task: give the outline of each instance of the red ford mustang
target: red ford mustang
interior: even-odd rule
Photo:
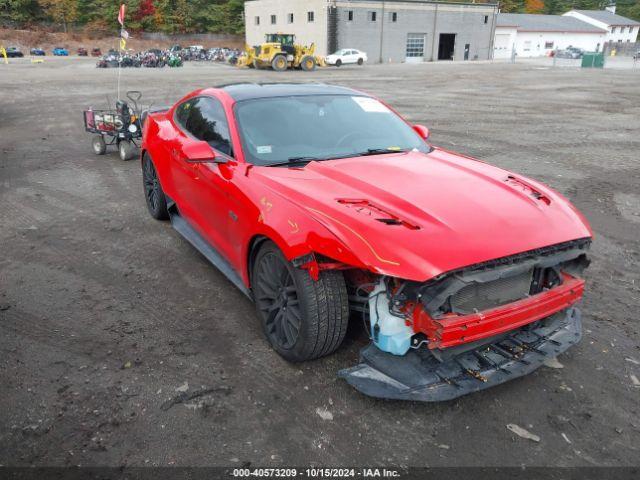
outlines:
[[[338,373],[361,392],[376,397],[430,401],[449,399],[524,375],[581,340],[580,312],[575,306],[584,292],[583,272],[592,233],[585,219],[565,198],[536,181],[428,144],[428,128],[409,125],[386,104],[364,93],[341,87],[316,84],[236,84],[194,91],[170,108],[147,112],[141,153],[144,187],[148,210],[155,219],[171,219],[171,224],[253,301],[268,341],[279,354],[289,361],[304,361],[332,353],[342,344],[349,320],[363,323],[372,342],[361,351],[360,363]]]

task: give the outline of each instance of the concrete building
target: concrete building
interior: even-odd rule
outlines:
[[[636,42],[640,28],[640,22],[615,14],[615,5],[606,10],[572,10],[564,14],[564,16],[569,16],[580,20],[607,31],[606,41],[616,43],[632,43]]]
[[[305,44],[315,43],[317,54],[325,55],[342,48],[354,48],[366,52],[370,62],[417,62],[441,60],[491,59],[497,4],[451,3],[416,0],[250,0],[245,3],[246,40],[248,44],[255,45],[264,41],[265,34],[277,32],[295,34],[297,42]]]
[[[537,57],[549,55],[551,51],[565,49],[570,46],[581,48],[587,51],[601,51],[606,39],[607,31],[588,23],[569,16],[499,13],[497,19],[494,47],[494,58],[510,58],[514,52],[519,57]]]

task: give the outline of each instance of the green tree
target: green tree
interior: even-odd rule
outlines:
[[[20,26],[26,24],[36,21],[41,20],[43,13],[37,0],[0,0],[0,18],[13,22]]]
[[[640,0],[635,1],[631,0],[619,0],[617,4],[617,13],[623,16],[636,20],[640,21]]]
[[[78,13],[78,0],[39,0],[40,5],[44,12],[55,22],[63,25],[64,32],[67,32],[67,28],[68,24],[73,22],[77,19]]]
[[[524,0],[504,0],[499,3],[501,13],[515,13],[522,10],[524,4]]]
[[[159,15],[155,18],[159,18],[159,29],[167,33],[188,33],[192,31],[194,7],[198,2],[189,2],[186,0],[158,0],[156,7]]]

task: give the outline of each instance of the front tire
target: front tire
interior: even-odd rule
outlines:
[[[342,65],[342,61],[341,59],[337,59],[335,63],[336,68],[337,67],[340,67]]]
[[[118,148],[119,156],[122,161],[125,161],[135,157],[136,151],[136,147],[132,142],[125,140],[119,141]]]
[[[92,139],[92,146],[93,150],[96,155],[104,155],[106,151],[106,144],[102,135],[95,135]]]
[[[309,55],[307,55],[302,58],[300,65],[303,71],[312,71],[316,69],[316,61],[314,57]]]
[[[154,165],[149,155],[145,154],[142,162],[143,184],[146,202],[150,215],[157,220],[167,220],[169,216],[167,208],[166,198],[161,185]]]
[[[318,358],[334,352],[341,345],[346,333],[349,313],[347,292],[344,278],[341,272],[328,270],[321,272],[318,281],[314,281],[307,271],[294,267],[272,242],[266,242],[261,248],[254,263],[252,275],[252,286],[258,315],[261,321],[266,338],[274,349],[285,359],[292,362],[299,362]]]
[[[271,65],[273,69],[274,70],[279,72],[286,71],[288,66],[287,58],[283,55],[276,55],[273,59]]]

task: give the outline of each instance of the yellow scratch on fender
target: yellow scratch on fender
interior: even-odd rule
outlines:
[[[376,258],[381,262],[393,265],[399,266],[400,263],[382,258],[378,254],[368,241],[364,237],[347,225],[334,218],[327,214],[318,210],[311,208],[307,209],[313,212],[322,215],[334,221],[342,226],[348,230],[360,239],[371,251]]]
[[[291,233],[297,233],[299,232],[299,228],[296,222],[291,220],[288,220],[289,225],[293,228],[292,229]]]
[[[266,209],[267,212],[271,210],[273,206],[273,205],[266,197],[262,197],[260,201],[262,205],[264,205]]]

